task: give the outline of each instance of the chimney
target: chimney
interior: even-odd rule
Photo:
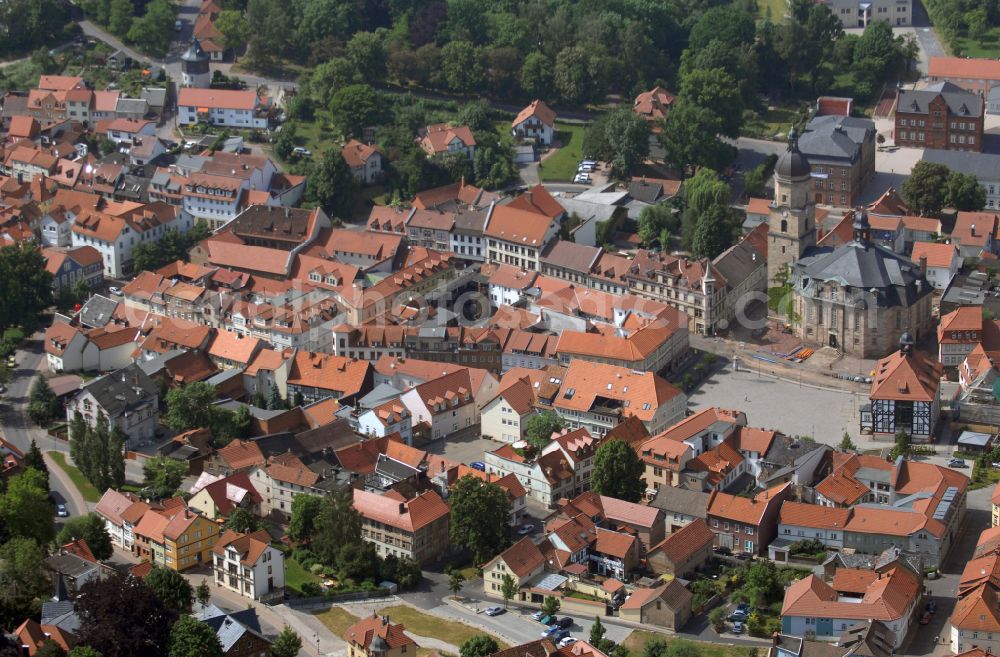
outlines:
[[[976,226],[974,222],[970,227],[970,235],[975,237],[976,233]]]
[[[927,270],[927,258],[925,254],[921,254],[918,261],[921,275],[926,276]]]

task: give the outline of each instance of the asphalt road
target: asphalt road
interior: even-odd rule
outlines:
[[[5,438],[18,448],[27,451],[33,437],[43,453],[53,450],[55,441],[48,434],[32,424],[26,413],[29,392],[35,376],[40,368],[44,367],[45,359],[42,347],[41,334],[36,334],[17,353],[17,366],[8,385],[8,390],[0,402],[0,423]],[[89,512],[90,508],[65,474],[46,454],[46,460],[50,473],[50,487],[54,498],[60,503],[64,503],[72,516],[83,515]],[[65,446],[59,446],[60,452]],[[62,522],[57,518],[57,525]]]

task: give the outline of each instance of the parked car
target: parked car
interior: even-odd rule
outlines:
[[[311,151],[303,147],[295,147],[293,150],[293,155],[301,157],[311,157],[312,155]]]
[[[738,605],[734,611],[729,615],[728,620],[734,622],[746,622],[748,619],[751,611],[749,605],[743,603]]]
[[[577,641],[577,639],[571,636],[569,636],[564,638],[558,643],[558,647],[565,647],[571,645]]]
[[[118,296],[122,296],[122,289],[116,286],[109,286],[108,290],[110,294]]]
[[[588,173],[578,173],[573,180],[574,183],[588,183],[592,181]]]
[[[560,629],[553,633],[549,636],[550,640],[557,643],[568,637],[569,637],[569,632],[562,629]]]
[[[572,618],[568,617],[563,617],[555,624],[562,629],[567,629],[571,627],[574,622]]]
[[[534,526],[530,523],[526,523],[518,527],[517,534],[521,536],[526,536],[534,531]]]
[[[935,613],[937,608],[937,604],[935,600],[929,600],[925,607],[925,611],[931,614]]]
[[[484,462],[478,461],[472,461],[469,465],[471,468],[485,472],[486,470],[486,466]]]
[[[179,20],[175,20],[174,29],[178,32],[182,31],[183,27],[183,21]]]
[[[734,634],[742,634],[743,630],[743,622],[737,621],[733,623],[732,630]]]
[[[578,172],[584,172],[589,173],[594,171],[594,165],[586,162],[582,162],[578,168]]]
[[[553,624],[557,620],[555,616],[543,615],[539,622],[544,625],[549,626]]]
[[[69,513],[65,505],[61,503],[56,505],[56,512],[58,517],[68,517]]]
[[[963,468],[967,466],[963,458],[951,458],[947,463],[948,466],[954,468]]]
[[[505,611],[503,607],[495,606],[485,608],[484,613],[488,616],[496,616],[501,614]]]
[[[530,616],[534,619],[539,621],[544,618],[546,617],[546,615],[544,611],[539,610],[535,612]]]

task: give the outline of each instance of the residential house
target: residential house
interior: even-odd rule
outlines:
[[[373,375],[370,363],[324,353],[300,351],[294,355],[289,364],[285,398],[291,399],[298,393],[307,403],[330,397],[347,404],[356,397],[368,392],[372,387]]]
[[[248,534],[226,530],[212,549],[214,555],[213,564],[214,580],[216,585],[250,599],[267,601],[282,596],[285,582],[284,571],[284,553],[272,546],[270,536],[265,529]]]
[[[530,537],[525,537],[497,555],[483,566],[484,594],[488,597],[503,599],[502,589],[504,576],[513,578],[517,593],[515,600],[525,602],[530,600],[529,588],[544,571],[545,561],[543,554]]]
[[[757,493],[751,498],[740,497],[716,490],[711,493],[706,513],[708,525],[716,536],[716,544],[737,553],[746,553],[752,555],[761,555],[777,534],[780,508],[791,490],[791,485],[786,483]]]
[[[708,501],[712,495],[708,492],[677,488],[665,488],[649,501],[649,505],[663,511],[666,534],[675,532],[698,519],[704,520],[707,516]]]
[[[634,112],[649,122],[654,124],[666,119],[673,104],[676,99],[675,95],[659,86],[655,87],[649,91],[641,93],[634,99],[633,108]],[[658,131],[658,127],[654,127],[653,131]]]
[[[715,535],[703,519],[698,518],[672,533],[659,543],[649,549],[646,559],[653,572],[660,575],[666,574],[681,578],[688,579],[711,557],[715,539]]]
[[[362,184],[372,184],[382,178],[382,156],[377,146],[365,144],[355,139],[350,139],[342,149],[342,156],[357,181]]]
[[[652,434],[658,433],[684,416],[687,400],[684,394],[654,373],[634,371],[621,367],[573,359],[569,365],[558,394],[553,403],[553,408],[571,428],[586,428],[592,436],[601,437],[627,417],[637,416]]]
[[[132,549],[134,556],[151,562],[155,565],[177,571],[182,571],[210,563],[211,551],[219,536],[219,525],[206,517],[187,508],[183,500],[173,500],[177,502],[162,509],[149,509],[134,528],[135,539]]]
[[[525,439],[524,427],[527,420],[534,412],[535,397],[530,379],[519,379],[499,392],[495,398],[486,403],[481,412],[481,435],[503,442],[512,443]]]
[[[54,625],[40,624],[32,618],[28,618],[12,632],[16,643],[14,654],[32,657],[47,643],[53,642],[65,652],[73,649],[77,642],[77,636]]]
[[[214,630],[222,648],[223,657],[256,657],[269,654],[271,643],[264,635],[259,622],[255,608],[249,608],[238,611],[228,612],[224,611],[213,604],[209,604],[194,616]]]
[[[46,270],[52,274],[52,287],[57,294],[63,290],[72,290],[77,283],[82,283],[92,289],[102,286],[104,281],[104,263],[100,252],[89,246],[84,246],[72,249],[59,249],[47,248],[42,250],[43,255],[46,259]]]
[[[416,654],[418,646],[415,641],[406,634],[404,625],[392,623],[387,616],[380,616],[374,612],[370,616],[366,616],[349,627],[343,637],[347,643],[348,649],[347,657],[408,657]]]
[[[254,515],[261,515],[260,508],[262,497],[251,482],[249,475],[244,470],[225,477],[220,477],[203,472],[196,483],[190,490],[191,496],[188,500],[188,508],[201,513],[211,520],[226,519],[234,509],[242,509]]]
[[[896,145],[920,148],[981,152],[983,148],[984,98],[980,95],[966,90],[950,82],[936,82],[920,90],[898,89],[894,110],[894,126],[893,135]]]
[[[156,124],[152,121],[138,120],[126,118],[118,118],[108,123],[106,134],[107,138],[119,145],[123,144],[130,148],[135,144],[141,142],[146,138],[150,141],[156,141]]]
[[[263,129],[268,127],[270,107],[254,90],[240,90],[206,89],[191,87],[184,87],[179,90],[177,103],[178,107],[177,118],[179,125],[193,125],[203,121],[215,126],[251,129]]]
[[[962,260],[955,245],[926,242],[914,242],[912,246],[911,260],[919,264],[925,271],[927,280],[936,290],[947,290],[962,264]]]
[[[521,111],[512,122],[512,134],[516,139],[533,141],[540,145],[551,145],[554,139],[556,114],[544,101],[536,99]]]
[[[110,425],[119,427],[127,437],[125,443],[127,449],[154,438],[159,419],[159,407],[158,388],[138,366],[134,364],[93,380],[67,401],[66,408],[67,423],[72,421],[76,412],[80,412],[88,426],[94,427],[102,416]]]
[[[651,625],[679,631],[685,626],[692,613],[692,594],[676,578],[655,588],[636,588],[619,609],[619,616],[624,620],[643,625]]]
[[[109,488],[102,496],[96,507],[96,513],[105,520],[105,526],[113,544],[122,549],[128,551],[133,549],[135,538],[134,529],[150,506],[131,493],[123,493]]]
[[[398,434],[405,443],[412,444],[413,437],[411,413],[401,400],[397,398],[361,412],[358,417],[358,431],[366,436],[383,437]]]
[[[206,462],[204,469],[206,473],[218,476],[229,476],[235,473],[249,470],[257,466],[265,465],[265,458],[258,444],[254,441],[235,439],[213,453]]]
[[[934,429],[940,413],[940,396],[939,392],[941,365],[912,350],[912,339],[904,334],[899,351],[878,361],[869,396],[870,404],[861,409],[860,422],[862,430],[872,433],[873,437],[892,440],[899,431],[905,431],[914,442],[924,443],[933,441]]]
[[[486,256],[487,262],[512,265],[517,268],[537,271],[541,269],[540,256],[549,242],[555,238],[558,232],[559,224],[553,217],[528,209],[522,209],[512,204],[495,206],[487,217],[484,232],[488,247]]]
[[[424,492],[408,500],[400,498],[396,495],[380,494],[354,488],[354,506],[362,518],[362,539],[375,545],[376,551],[382,558],[390,555],[413,558],[422,565],[433,562],[448,552],[450,544],[449,533],[450,509],[438,493],[431,491]]]
[[[446,155],[454,153],[462,153],[471,160],[476,147],[476,142],[471,130],[468,126],[463,125],[457,126],[452,126],[446,123],[430,124],[421,130],[417,142],[427,155],[432,157]]]
[[[474,426],[479,422],[479,413],[475,403],[470,375],[468,369],[462,369],[421,384],[403,393],[400,400],[409,412],[415,424],[426,423],[429,427],[431,440],[437,439]]]

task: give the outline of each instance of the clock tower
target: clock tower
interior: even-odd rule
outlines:
[[[768,237],[768,280],[770,286],[785,265],[789,266],[800,258],[807,249],[816,245],[815,203],[810,200],[812,182],[810,164],[798,148],[796,131],[794,127],[789,132],[788,147],[776,163],[774,173],[774,200],[770,207]]]

